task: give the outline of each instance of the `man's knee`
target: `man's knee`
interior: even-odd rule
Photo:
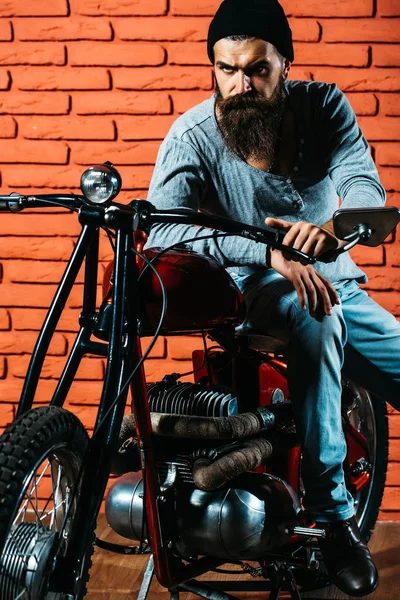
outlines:
[[[341,306],[334,306],[331,315],[326,315],[321,307],[317,307],[315,316],[312,317],[308,309],[302,310],[297,300],[295,316],[293,320],[293,331],[300,330],[310,338],[310,343],[318,339],[330,343],[335,339],[339,340],[343,347],[346,342],[347,336],[347,330]]]

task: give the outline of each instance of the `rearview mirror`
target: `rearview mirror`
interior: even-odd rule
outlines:
[[[334,231],[337,238],[351,242],[359,235],[358,244],[369,246],[379,246],[395,228],[400,221],[400,210],[394,207],[380,207],[378,208],[354,208],[350,209],[346,208],[337,210],[333,216]]]

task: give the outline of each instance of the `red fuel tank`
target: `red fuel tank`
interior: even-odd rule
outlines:
[[[242,295],[232,279],[221,265],[213,259],[185,249],[169,251],[157,258],[153,264],[162,278],[167,294],[167,311],[162,332],[175,333],[184,333],[212,329],[221,324],[238,324],[244,319],[245,307]],[[162,299],[161,287],[158,278],[151,269],[147,267],[140,281],[142,336],[152,334],[157,327],[161,313]],[[110,279],[112,272],[112,262],[106,270],[103,286],[104,295],[109,294]],[[142,252],[151,261],[161,249],[152,248]]]

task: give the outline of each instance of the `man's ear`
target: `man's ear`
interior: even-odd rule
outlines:
[[[291,64],[289,60],[288,59],[284,59],[283,66],[283,72],[282,74],[284,79],[286,80],[288,77],[290,70]]]

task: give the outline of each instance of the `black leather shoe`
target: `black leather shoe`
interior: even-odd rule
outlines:
[[[346,520],[328,523],[317,523],[318,527],[326,530],[326,538],[320,538],[319,542],[325,565],[331,580],[340,590],[351,596],[360,597],[371,593],[377,588],[379,580],[378,573],[367,545],[362,539],[356,520],[352,517]]]

